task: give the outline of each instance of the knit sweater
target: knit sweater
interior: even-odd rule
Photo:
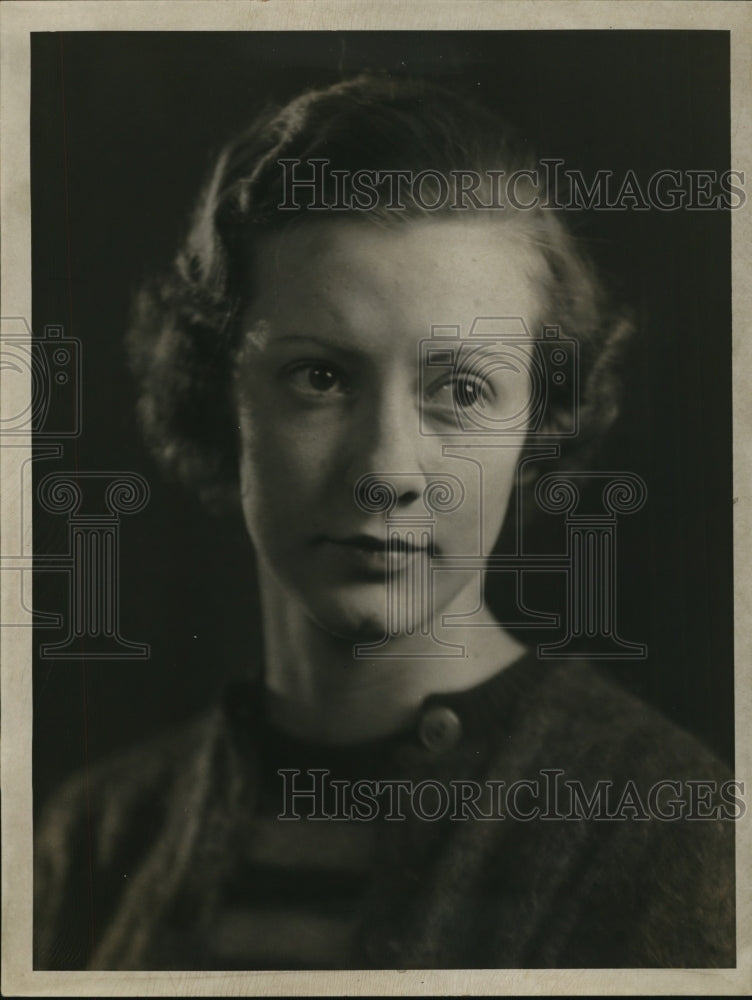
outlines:
[[[377,792],[375,823],[374,853],[358,884],[347,940],[336,967],[387,968],[729,967],[735,965],[734,822],[741,809],[729,772],[698,742],[585,662],[541,663],[530,654],[474,689],[426,698],[414,729],[352,754],[349,776],[411,783],[398,815],[386,818]],[[309,768],[341,773],[341,759],[332,748],[289,745],[286,761],[261,714],[262,697],[254,685],[235,687],[222,705],[193,722],[71,778],[47,806],[39,825],[35,856],[35,969],[218,969],[229,965],[216,946],[216,930],[228,909],[227,891],[245,871],[243,898],[258,919],[269,899],[254,887],[254,860],[247,855],[262,813],[268,825],[262,778],[278,760],[301,771],[296,780],[310,784]],[[441,787],[455,793],[458,786],[479,790],[473,804],[437,809]],[[248,967],[271,967],[258,962],[258,948],[249,947]],[[409,789],[421,786],[432,794],[410,798]]]

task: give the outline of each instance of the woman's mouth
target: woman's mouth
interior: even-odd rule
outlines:
[[[349,565],[356,569],[376,575],[383,580],[384,572],[402,572],[414,561],[428,555],[431,550],[430,539],[427,532],[406,531],[399,534],[395,533],[383,538],[366,534],[360,534],[339,538],[325,538],[321,540],[341,553]]]

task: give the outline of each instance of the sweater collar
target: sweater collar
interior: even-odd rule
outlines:
[[[234,741],[264,748],[266,756],[293,761],[307,761],[309,766],[334,763],[338,769],[369,770],[367,763],[391,758],[411,764],[478,753],[485,744],[503,734],[511,725],[520,708],[551,668],[537,659],[534,649],[529,650],[512,663],[478,685],[459,691],[431,694],[424,699],[413,722],[407,729],[387,738],[347,747],[316,744],[294,738],[275,728],[264,716],[264,693],[262,681],[232,681],[226,687],[223,699],[223,710]]]

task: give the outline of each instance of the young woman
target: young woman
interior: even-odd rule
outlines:
[[[554,443],[566,471],[581,467],[616,413],[619,353],[630,324],[608,310],[595,273],[545,195],[529,149],[489,114],[436,87],[366,75],[301,97],[259,119],[220,156],[173,270],[139,297],[130,339],[146,433],[161,461],[214,505],[239,505],[257,556],[264,641],[262,680],[230,690],[224,704],[195,723],[69,782],[49,808],[38,846],[36,942],[39,968],[204,969],[720,966],[734,964],[733,789],[722,766],[693,740],[581,661],[540,659],[503,628],[484,600],[484,573],[504,524],[521,513]],[[572,411],[572,379],[553,377],[543,339],[552,332],[577,348],[578,434],[562,434]]]

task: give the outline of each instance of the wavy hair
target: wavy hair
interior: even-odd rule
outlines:
[[[417,80],[395,79],[368,73],[323,89],[307,91],[286,105],[265,110],[221,152],[199,199],[183,244],[168,272],[144,286],[136,297],[127,341],[131,363],[139,384],[139,412],[147,439],[160,464],[213,505],[238,498],[237,420],[232,403],[231,382],[240,311],[249,294],[248,280],[255,236],[321,217],[325,212],[310,213],[305,198],[296,211],[278,209],[286,196],[280,159],[328,160],[323,191],[327,204],[335,203],[334,171],[429,171],[450,181],[453,171],[535,171],[535,159],[526,141],[490,111],[439,86]],[[528,241],[538,248],[545,263],[540,314],[541,325],[551,323],[579,342],[579,430],[576,438],[565,446],[566,468],[581,466],[617,413],[619,394],[619,356],[632,328],[627,317],[612,310],[588,256],[564,223],[560,211],[543,208],[545,191],[538,207],[522,212],[495,211],[500,225],[513,222]],[[374,209],[357,212],[358,218],[384,227],[438,214],[412,198],[402,212],[389,208],[390,191],[381,186]],[[568,418],[572,401],[552,384],[540,433],[554,434]],[[470,208],[462,213],[440,208],[461,220],[480,209]],[[534,463],[525,463],[527,480],[534,474]]]

